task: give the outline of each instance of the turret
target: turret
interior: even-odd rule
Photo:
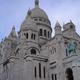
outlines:
[[[70,20],[70,22],[68,22],[68,23],[63,25],[63,35],[70,38],[74,38],[74,36],[76,31],[74,23]]]
[[[15,26],[13,26],[11,31],[8,37],[11,38],[17,38],[17,34],[15,30]]]
[[[63,69],[62,60],[63,60],[65,51],[64,46],[64,41],[62,33],[61,26],[58,21],[57,21],[55,25],[55,29],[54,27],[55,31],[55,35],[56,47],[56,55],[57,69],[57,77],[61,78],[58,80],[62,80],[63,73]],[[61,75],[60,76],[60,74],[61,74]]]
[[[67,30],[74,31],[75,31],[75,27],[74,23],[70,20],[71,21],[63,26],[64,31],[69,31]]]
[[[8,37],[5,37],[4,41],[3,42],[3,52],[2,52],[4,57],[4,61],[11,57],[12,56],[14,56],[15,49],[17,45],[17,35],[15,29],[15,27],[13,26],[11,31]]]
[[[58,21],[57,21],[55,25],[55,29],[54,27],[55,31],[55,35],[61,35],[62,34],[61,27],[61,26]]]

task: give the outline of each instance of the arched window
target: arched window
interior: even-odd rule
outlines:
[[[28,33],[24,33],[24,34],[26,38],[27,40],[28,38]]]
[[[44,30],[44,36],[47,37],[47,32],[48,31]]]
[[[31,35],[31,39],[35,38],[34,37],[33,32]]]
[[[41,63],[39,63],[39,78],[41,78]]]
[[[35,78],[37,77],[37,70],[35,66],[34,70]]]
[[[39,31],[39,36],[43,36],[42,35],[43,32],[41,28]]]
[[[52,79],[53,80],[57,80],[57,74],[53,74],[51,75]]]
[[[71,68],[67,68],[65,73],[66,75],[67,80],[74,80],[73,74],[73,70]]]
[[[28,33],[26,33],[26,37],[28,40]]]
[[[73,29],[73,25],[70,25],[70,29]]]
[[[50,32],[48,30],[48,38],[50,38]]]
[[[36,39],[36,35],[32,33],[31,35],[31,39],[35,39],[34,40]]]
[[[39,20],[40,21],[42,21],[41,17]]]
[[[31,54],[36,55],[36,50],[35,49],[31,49]]]
[[[19,55],[19,50],[21,49],[18,48],[15,53],[15,57],[18,53]]]
[[[36,19],[35,17],[34,21],[38,21],[37,17]]]
[[[55,80],[57,80],[57,74],[55,74]]]
[[[34,41],[36,37],[36,36],[34,33]]]
[[[52,79],[53,80],[54,80],[54,74],[51,75]]]
[[[46,67],[43,67],[43,70],[44,78],[46,77],[45,71],[46,73],[45,68]]]

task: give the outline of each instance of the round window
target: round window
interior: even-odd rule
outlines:
[[[36,55],[36,50],[35,49],[31,49],[31,54]]]

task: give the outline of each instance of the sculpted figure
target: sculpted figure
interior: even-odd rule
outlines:
[[[71,55],[76,53],[77,45],[77,43],[73,41],[72,41],[68,43],[66,51],[67,53],[67,55]]]

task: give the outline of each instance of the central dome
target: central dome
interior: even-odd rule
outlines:
[[[31,17],[34,18],[41,18],[48,19],[48,17],[44,10],[40,9],[42,8],[36,7],[35,8],[31,10]]]
[[[39,0],[35,0],[35,8],[34,8],[30,10],[28,11],[30,12],[28,12],[32,19],[33,18],[43,18],[48,20],[48,17],[44,10],[43,11],[40,7],[39,9]]]

